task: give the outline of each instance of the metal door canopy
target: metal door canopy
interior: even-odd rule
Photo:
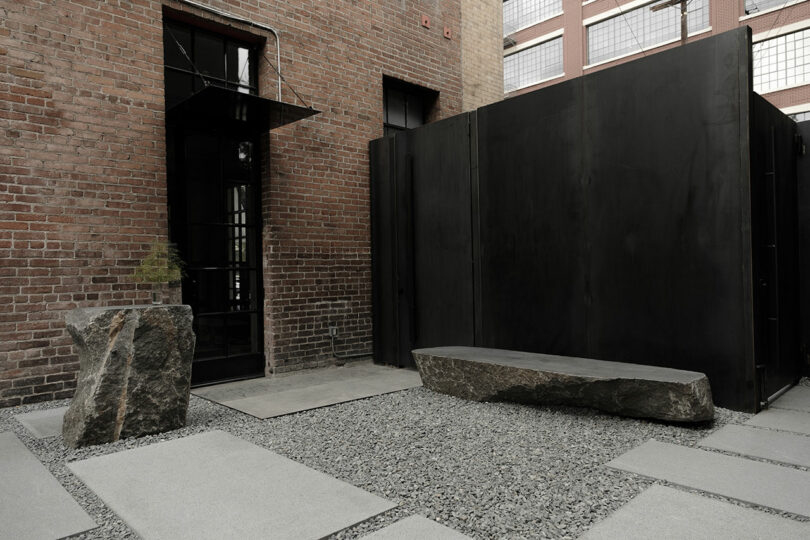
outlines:
[[[209,127],[233,125],[244,127],[260,132],[265,132],[319,113],[317,110],[282,102],[213,85],[209,85],[169,109],[167,113],[176,121],[181,121],[187,124],[202,124]]]
[[[752,91],[750,30],[742,28],[491,105],[463,115],[447,136],[469,144],[468,188],[448,194],[434,185],[458,181],[457,174],[437,174],[448,160],[435,152],[416,152],[419,141],[449,130],[446,121],[396,135],[394,143],[372,142],[373,224],[387,223],[384,240],[373,228],[375,349],[379,358],[409,342],[411,348],[447,345],[469,345],[662,366],[707,373],[717,405],[740,410],[756,410],[777,384],[797,377],[798,358],[796,289],[795,124]],[[433,331],[428,343],[412,330],[440,304],[443,319],[465,320],[473,310],[473,339],[462,343],[457,332],[442,343]],[[431,252],[460,239],[446,238],[418,247],[425,216],[446,224],[426,227],[470,242],[469,256],[437,269]],[[435,283],[453,278],[473,282],[472,296],[466,303],[444,296]],[[432,211],[421,191],[443,193],[445,212]],[[430,303],[418,300],[424,290],[431,291]],[[379,250],[383,240],[393,245]]]

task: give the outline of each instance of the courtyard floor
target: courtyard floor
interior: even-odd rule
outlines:
[[[470,402],[418,387],[265,420],[192,395],[186,427],[172,432],[76,450],[65,448],[59,435],[38,434],[20,423],[19,414],[65,407],[67,400],[0,410],[0,433],[12,432],[45,467],[98,526],[75,538],[138,538],[133,527],[104,501],[116,501],[106,490],[103,500],[79,478],[87,479],[77,462],[114,454],[160,460],[160,450],[176,439],[215,438],[228,444],[251,443],[293,463],[363,492],[372,498],[371,517],[328,536],[335,539],[360,538],[416,514],[472,538],[577,538],[602,521],[604,527],[591,532],[597,537],[615,537],[615,530],[627,532],[621,518],[632,514],[631,500],[653,485],[675,487],[688,506],[692,494],[717,502],[721,511],[739,511],[759,522],[786,526],[785,530],[810,530],[810,512],[764,500],[753,504],[725,489],[690,484],[692,480],[676,477],[679,472],[660,469],[659,465],[675,464],[688,449],[685,459],[700,462],[703,456],[722,460],[711,468],[740,467],[740,476],[748,475],[746,467],[774,467],[800,482],[799,492],[810,463],[802,463],[810,441],[810,411],[800,399],[783,410],[801,415],[798,429],[809,428],[805,434],[765,429],[750,415],[717,408],[715,422],[694,427],[611,416],[587,409]],[[735,429],[787,435],[800,445],[793,464],[778,455],[760,456],[756,448],[744,451],[735,448]],[[259,514],[271,513],[284,506],[270,496],[254,502]],[[217,495],[223,506],[238,496],[239,486],[224,486]],[[0,481],[0,503],[8,502],[18,488]],[[231,467],[227,459],[197,473],[204,477],[216,477],[218,469]],[[668,507],[677,508],[668,492],[652,491],[648,495],[662,496]],[[183,500],[171,509],[154,519],[171,519],[172,512],[182,512]],[[653,499],[634,501],[642,515]],[[159,482],[152,486],[156,500],[166,494]],[[241,445],[231,461],[247,460]],[[136,449],[151,452],[155,454],[125,454]],[[805,494],[793,491],[786,497],[801,498]],[[767,492],[767,478],[756,487]],[[661,454],[660,460],[649,459],[650,452]],[[650,516],[648,521],[663,520],[666,516]],[[323,518],[316,509],[309,519]],[[115,467],[105,470],[114,477]],[[766,424],[775,420],[765,414]],[[268,530],[266,538],[277,538]]]

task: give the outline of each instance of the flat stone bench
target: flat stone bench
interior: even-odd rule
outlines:
[[[585,406],[620,415],[683,422],[697,422],[711,420],[715,415],[708,378],[703,373],[643,365],[552,355],[473,347],[439,347],[412,350],[413,355],[425,387],[437,392],[476,401],[507,401],[527,404]]]

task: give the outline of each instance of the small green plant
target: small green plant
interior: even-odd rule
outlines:
[[[135,268],[134,276],[137,281],[155,284],[180,281],[185,275],[183,268],[184,264],[179,255],[176,247],[172,244],[161,241],[155,241],[152,245],[149,255],[141,261],[139,265]]]

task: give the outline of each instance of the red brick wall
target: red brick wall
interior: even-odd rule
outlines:
[[[275,43],[270,33],[209,16],[173,0],[0,0],[0,407],[70,396],[75,383],[77,360],[64,326],[64,313],[77,306],[133,304],[149,301],[149,289],[132,281],[132,270],[156,238],[165,238],[167,229],[162,52],[162,4],[268,37],[265,53],[275,60]],[[368,140],[382,136],[382,76],[391,75],[441,92],[432,119],[450,116],[461,111],[460,20],[459,0],[389,0],[372,2],[301,0],[196,0],[282,31],[282,73],[320,115],[278,130],[269,137],[269,172],[263,179],[266,351],[270,371],[327,363],[331,357],[327,327],[338,325],[340,352],[370,350],[371,338]],[[263,96],[275,97],[276,78],[264,62],[260,78]],[[431,17],[431,29],[420,26],[421,14]],[[453,29],[453,40],[443,38],[443,26]],[[293,93],[283,88],[284,101],[294,101]]]
[[[345,354],[371,350],[371,294],[368,142],[383,135],[383,75],[388,75],[441,92],[432,120],[461,113],[460,1],[313,2],[266,2],[280,7],[289,3],[280,16],[263,19],[281,31],[283,73],[309,105],[323,112],[317,116],[274,131],[270,138],[270,174],[265,176],[263,189],[265,289],[265,340],[269,371],[282,371],[331,363],[332,359],[328,328],[332,324],[338,327],[338,351]],[[265,77],[268,95],[275,91],[275,79],[269,71]],[[289,88],[283,87],[284,101],[296,100]],[[454,39],[443,38],[443,26],[452,28]],[[420,26],[423,13],[430,18],[430,30]],[[268,57],[274,53],[273,41],[268,41]]]
[[[153,2],[123,2],[17,0],[0,2],[0,407],[69,396],[75,384],[76,359],[63,322],[65,311],[80,305],[130,304],[148,299],[148,291],[133,284],[129,274],[154,237],[166,234],[166,217],[163,126],[162,39]]]

